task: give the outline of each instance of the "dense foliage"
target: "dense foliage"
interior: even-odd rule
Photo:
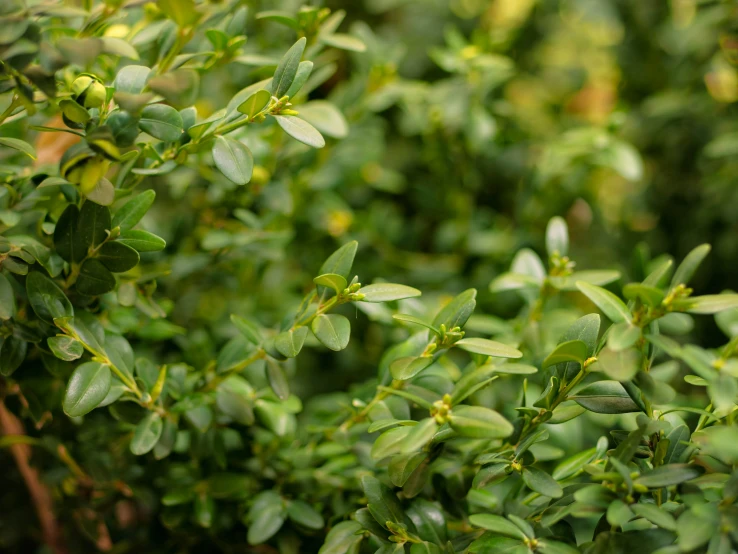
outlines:
[[[738,43],[730,28],[736,9],[731,2],[604,0],[429,0],[314,3],[192,0],[44,2],[10,0],[0,3],[0,465],[0,549],[4,552],[184,552],[564,554],[731,552],[738,550],[738,439],[738,295],[730,291],[738,248],[735,176]]]

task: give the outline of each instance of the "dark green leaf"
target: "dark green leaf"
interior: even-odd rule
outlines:
[[[655,468],[642,474],[633,483],[651,488],[669,487],[698,477],[704,473],[704,468],[695,465],[681,464],[671,464]]]
[[[97,253],[97,258],[106,268],[115,273],[125,272],[136,266],[139,262],[139,256],[138,252],[129,246],[117,241],[112,241],[104,244]]]
[[[502,516],[490,514],[476,514],[469,517],[470,523],[475,526],[492,532],[496,535],[517,539],[524,539],[525,535],[517,526]]]
[[[153,190],[147,190],[137,195],[127,202],[119,209],[114,214],[112,220],[112,227],[119,227],[121,232],[131,229],[137,224],[146,213],[154,202],[156,194]]]
[[[164,104],[153,104],[145,107],[141,113],[139,124],[141,130],[160,140],[170,142],[178,140],[181,136],[183,132],[183,121],[179,112],[172,107]]]
[[[109,366],[96,362],[88,362],[78,366],[74,371],[68,383],[62,406],[65,413],[71,417],[83,416],[98,406],[105,398],[111,386],[111,374]]]
[[[611,414],[635,412],[639,411],[638,407],[631,398],[620,383],[616,381],[600,381],[587,386],[582,389],[575,395],[570,397],[582,406],[591,411],[598,413],[607,413]]]
[[[34,271],[29,273],[26,279],[26,289],[29,301],[36,315],[40,318],[50,322],[57,318],[74,317],[74,311],[71,303],[62,290],[54,281],[38,271]]]
[[[112,273],[97,259],[88,259],[81,265],[79,276],[76,283],[76,290],[82,294],[89,296],[97,296],[114,290],[116,282]]]

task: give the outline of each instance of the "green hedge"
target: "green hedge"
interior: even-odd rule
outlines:
[[[738,548],[736,397],[738,393],[738,295],[732,292],[738,215],[733,163],[738,143],[734,114],[738,85],[734,8],[731,2],[604,0],[387,0],[319,3],[178,0],[47,2],[7,0],[0,7],[0,465],[0,548],[3,552],[444,553],[729,553]]]

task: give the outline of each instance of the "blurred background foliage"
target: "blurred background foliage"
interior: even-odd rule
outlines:
[[[128,310],[111,309],[108,322],[132,338],[137,355],[154,353],[159,361],[203,366],[216,358],[219,348],[235,334],[229,314],[250,314],[264,326],[275,326],[311,286],[320,264],[338,246],[355,239],[361,246],[353,269],[366,283],[377,277],[421,288],[428,314],[458,291],[476,286],[481,312],[513,317],[521,306],[516,296],[489,292],[490,280],[507,270],[514,253],[527,245],[542,253],[545,225],[553,215],[565,216],[571,235],[571,257],[579,262],[578,269],[615,268],[625,273],[624,282],[644,277],[646,261],[669,251],[678,261],[695,245],[708,241],[715,249],[694,281],[695,288],[715,292],[735,286],[733,262],[738,255],[738,188],[735,183],[738,148],[738,34],[735,1],[683,0],[329,0],[310,3],[348,12],[341,29],[366,46],[325,50],[314,58],[313,76],[301,93],[303,100],[327,99],[340,108],[349,123],[348,133],[320,150],[308,150],[271,128],[242,136],[257,160],[251,184],[241,188],[206,166],[181,166],[169,174],[145,178],[158,195],[145,227],[168,240],[166,252],[142,256],[142,280],[157,278],[152,303],[134,318]],[[254,17],[262,10],[297,11],[302,1],[248,1],[247,42],[238,58],[202,74],[196,109],[202,119],[226,105],[240,89],[268,76],[296,33],[275,19]],[[374,374],[384,347],[406,336],[405,330],[378,324],[392,320],[390,312],[371,304],[365,317],[351,318],[355,326],[349,347],[339,354],[305,350],[291,378],[293,391],[307,402],[318,392],[342,391]],[[75,454],[96,479],[136,483],[148,469],[94,448],[104,430],[102,414],[99,425],[86,426]],[[125,17],[106,29],[106,36],[131,38],[144,64],[154,65],[164,20],[140,2],[131,2]],[[24,551],[23,520],[34,517],[30,506],[17,508],[14,490],[23,487],[7,452],[1,450],[0,525],[8,551]],[[38,134],[36,169],[57,164],[66,145],[60,135]],[[76,435],[75,425],[57,418],[52,425],[62,439]],[[716,343],[714,326],[694,330],[705,345]],[[141,516],[115,504],[119,521]],[[21,134],[22,122],[9,122],[2,130]],[[56,461],[48,460],[49,478],[53,483]],[[39,111],[33,123],[44,124],[45,114]],[[494,325],[494,319],[479,320],[478,326]],[[574,294],[568,302],[587,302]],[[142,486],[138,496],[152,493]]]

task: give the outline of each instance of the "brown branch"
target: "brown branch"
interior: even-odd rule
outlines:
[[[14,444],[9,447],[28,490],[35,508],[42,530],[44,541],[55,554],[68,554],[60,529],[54,515],[53,501],[48,489],[41,481],[38,471],[30,465],[31,448],[26,444]],[[25,430],[20,420],[5,408],[4,402],[0,398],[0,434],[7,436],[25,436]]]

